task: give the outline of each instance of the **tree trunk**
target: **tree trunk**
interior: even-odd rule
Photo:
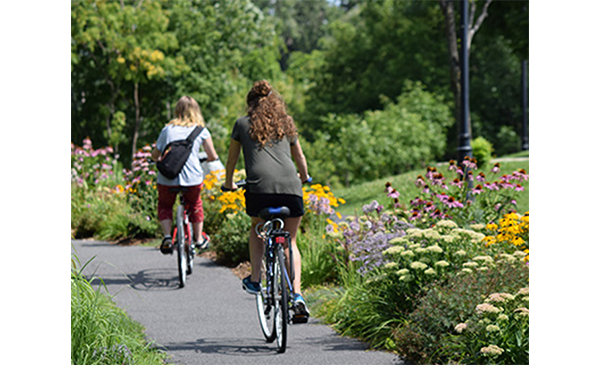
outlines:
[[[133,162],[133,158],[137,150],[137,142],[139,134],[140,126],[141,122],[139,96],[139,83],[135,81],[134,86],[134,94],[135,116],[135,120],[133,136],[132,145],[132,164]]]
[[[451,78],[451,87],[454,97],[454,114],[457,126],[457,135],[458,137],[460,127],[458,122],[461,117],[462,97],[462,93],[460,81],[461,77],[461,73],[459,53],[459,47],[456,27],[454,5],[455,1],[449,0],[438,0],[442,12],[445,20],[446,35],[449,54],[449,59]],[[475,22],[476,5],[476,1],[470,1],[468,38],[466,44],[468,55],[470,52],[470,47],[475,34],[488,14],[487,10],[492,0],[486,0],[483,9]]]

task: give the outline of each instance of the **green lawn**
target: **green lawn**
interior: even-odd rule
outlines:
[[[400,201],[406,204],[415,197],[419,190],[415,185],[415,180],[418,175],[425,175],[426,169],[421,169],[398,175],[380,179],[347,188],[332,189],[335,196],[346,200],[346,204],[342,205],[337,209],[341,214],[348,215],[353,215],[357,213],[362,213],[362,206],[374,200],[386,205],[388,201],[384,190],[386,182],[390,182],[395,189],[400,193]],[[529,174],[529,160],[518,160],[516,161],[500,161],[501,167],[500,172],[504,174],[510,174],[514,171],[520,169],[525,169]],[[517,197],[517,207],[518,212],[523,213],[529,210],[529,181],[525,181],[523,185],[524,189]],[[438,164],[438,168],[443,174],[447,167],[447,163]],[[481,170],[487,175],[490,169],[488,166]],[[522,157],[522,155],[509,157]]]

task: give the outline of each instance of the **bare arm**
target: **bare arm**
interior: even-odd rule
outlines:
[[[214,147],[213,140],[212,142],[212,137],[209,137],[209,138],[203,141],[203,147],[207,155],[207,161],[210,162],[214,161],[219,159],[218,155]]]
[[[238,161],[241,149],[241,144],[237,141],[231,138],[230,142],[228,158],[226,165],[225,164],[226,170],[226,175],[225,180],[224,187],[230,189],[237,189],[237,187],[233,181],[233,176],[235,169],[235,167]]]
[[[161,151],[160,151],[156,148],[154,148],[151,153],[151,159],[156,163],[161,155]]]
[[[309,177],[307,164],[306,159],[302,150],[299,139],[291,147],[292,156],[294,160],[299,171],[300,178],[302,182],[307,181]]]

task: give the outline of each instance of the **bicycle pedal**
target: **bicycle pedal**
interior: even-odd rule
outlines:
[[[303,324],[308,322],[309,317],[305,315],[293,315],[292,319],[292,323],[297,324]]]

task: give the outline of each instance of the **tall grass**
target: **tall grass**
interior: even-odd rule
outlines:
[[[150,365],[163,364],[167,356],[164,352],[152,347],[145,339],[142,325],[134,321],[122,310],[117,307],[107,295],[101,293],[102,284],[95,290],[90,282],[96,280],[103,281],[95,278],[89,280],[81,274],[85,265],[79,270],[78,258],[74,256],[71,274],[71,365],[94,365],[133,364]]]

